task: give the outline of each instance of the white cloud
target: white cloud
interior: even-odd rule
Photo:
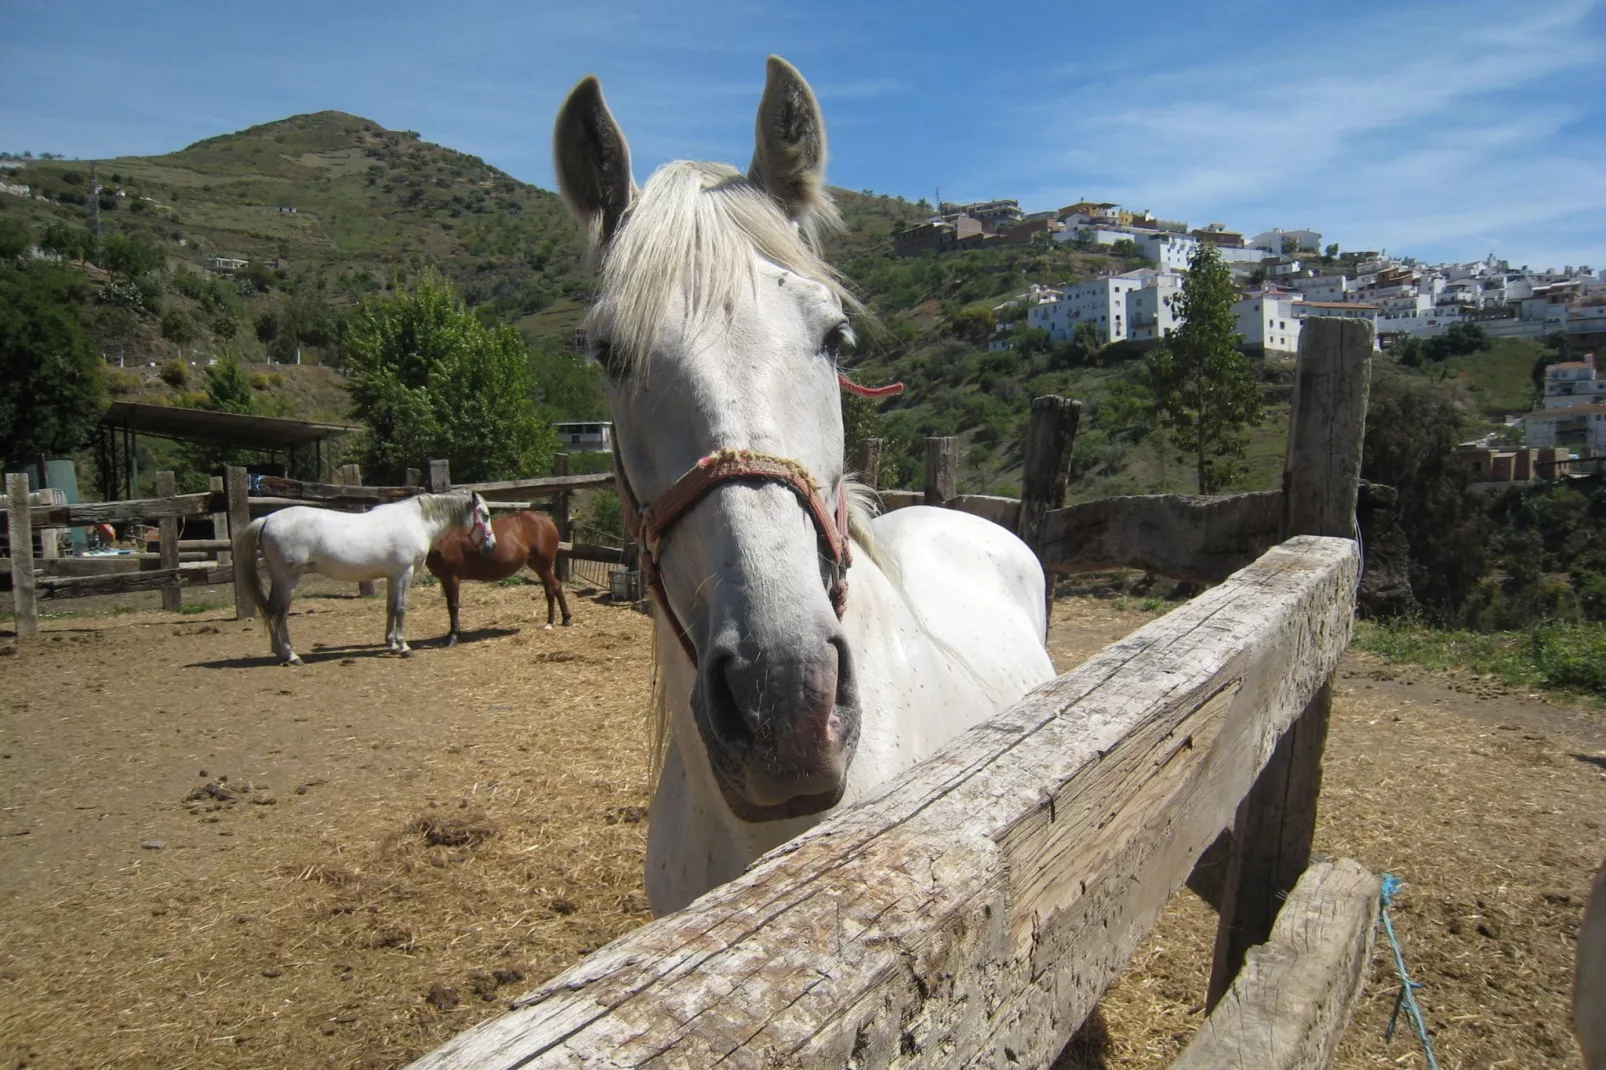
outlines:
[[[1104,71],[1097,82],[1020,111],[1038,149],[1015,170],[1043,177],[1026,195],[1033,205],[1056,205],[1094,195],[1196,222],[1223,220],[1251,234],[1272,226],[1310,227],[1348,245],[1424,254],[1498,240],[1513,258],[1539,256],[1558,240],[1540,232],[1559,225],[1572,233],[1561,245],[1581,260],[1578,219],[1606,208],[1606,149],[1599,139],[1569,134],[1568,129],[1600,123],[1599,104],[1568,90],[1570,77],[1596,84],[1604,49],[1586,26],[1595,4],[1572,2],[1533,12],[1473,3],[1322,28],[1305,25],[1283,43],[1175,69],[1163,49],[1147,57],[1144,67]],[[1595,259],[1606,261],[1597,231]]]

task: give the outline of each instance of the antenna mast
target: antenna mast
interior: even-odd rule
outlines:
[[[92,160],[91,165],[92,209],[91,228],[95,249],[98,255],[101,242],[100,211],[99,198],[100,188],[97,175],[97,162]]]

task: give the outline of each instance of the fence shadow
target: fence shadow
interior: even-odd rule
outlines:
[[[343,662],[361,659],[397,657],[382,644],[360,644],[321,645],[298,653],[307,667],[330,662]],[[220,670],[256,667],[279,664],[275,656],[268,653],[262,655],[217,659],[192,663],[184,667]],[[460,632],[460,643],[503,638],[519,633],[517,628],[483,628]],[[414,639],[409,645],[415,649],[445,649],[445,636]]]

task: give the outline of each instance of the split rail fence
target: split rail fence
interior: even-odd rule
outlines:
[[[259,517],[294,504],[361,512],[381,503],[404,500],[424,489],[415,471],[406,486],[364,486],[355,464],[340,469],[341,482],[328,484],[249,474],[242,468],[228,468],[207,493],[175,494],[173,472],[156,472],[156,498],[69,505],[59,501],[59,491],[31,491],[26,473],[6,474],[7,500],[0,506],[10,557],[0,577],[9,582],[18,639],[30,639],[38,633],[38,602],[47,599],[162,591],[163,609],[180,610],[185,587],[234,584],[236,613],[241,619],[255,617],[255,607],[234,573],[229,533]],[[479,490],[494,512],[530,508],[547,501],[561,535],[559,570],[566,575],[570,559],[619,564],[628,559],[621,547],[573,541],[569,499],[575,491],[613,486],[611,473],[567,475],[567,455],[559,454],[555,476],[452,486],[447,461],[431,461],[429,490]],[[157,551],[71,558],[55,556],[56,532],[68,527],[133,522],[158,527]],[[181,531],[185,521],[210,521],[211,538],[182,539]],[[371,585],[364,584],[363,594],[373,594]]]
[[[1030,418],[1022,499],[955,495],[953,442],[930,442],[925,493],[884,492],[890,508],[923,501],[973,512],[1018,530],[1051,574],[1129,566],[1218,585],[1050,682],[899,778],[882,798],[841,813],[768,855],[739,879],[615,941],[414,1064],[415,1069],[565,1067],[1045,1067],[1053,1062],[1182,885],[1193,887],[1219,911],[1206,1021],[1174,1067],[1192,1069],[1326,1067],[1358,999],[1371,953],[1380,881],[1352,860],[1311,860],[1334,668],[1351,637],[1361,555],[1353,538],[1371,350],[1369,326],[1319,319],[1305,325],[1282,489],[1222,498],[1150,495],[1063,506],[1079,406],[1061,398],[1037,398]],[[878,443],[870,442],[859,468],[873,477]]]

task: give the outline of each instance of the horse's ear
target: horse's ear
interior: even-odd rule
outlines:
[[[778,201],[790,219],[798,221],[823,202],[823,184],[827,150],[823,116],[811,87],[799,72],[785,60],[772,54],[767,61],[767,81],[756,119],[756,146],[748,178],[766,190]]]
[[[601,247],[611,238],[635,195],[628,143],[606,104],[598,78],[588,75],[571,91],[556,119],[553,141],[555,170],[560,190],[572,214],[588,231],[594,246]]]

